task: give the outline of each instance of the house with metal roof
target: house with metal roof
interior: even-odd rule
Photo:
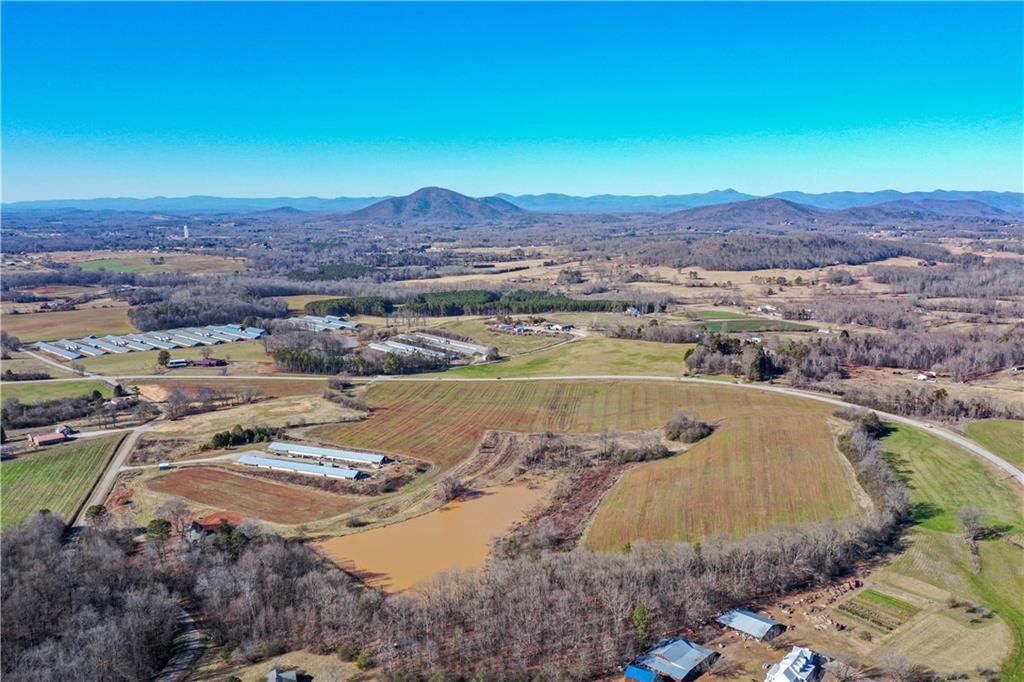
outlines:
[[[677,638],[664,641],[642,655],[628,667],[641,671],[645,670],[654,674],[654,680],[664,679],[676,682],[686,682],[694,679],[707,672],[720,655],[706,648],[682,638]],[[642,673],[636,672],[640,677],[627,678],[642,682],[652,682],[651,678],[641,679]]]
[[[238,460],[239,464],[287,472],[341,479],[357,480],[368,477],[365,473],[360,471],[321,464],[315,464],[251,455],[243,455]]]
[[[770,668],[764,682],[817,682],[825,676],[824,664],[828,661],[824,657],[808,648],[794,646],[790,652],[785,655],[781,661]]]
[[[302,456],[370,464],[377,466],[383,465],[390,460],[386,456],[378,454],[329,448],[309,446],[293,443],[275,441],[270,444],[268,449],[274,452]]]
[[[718,623],[763,641],[769,640],[781,634],[785,629],[785,625],[763,615],[744,609],[737,608],[726,612],[716,619]]]

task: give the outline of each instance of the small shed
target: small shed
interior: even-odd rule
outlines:
[[[624,679],[629,682],[655,682],[657,676],[653,671],[634,665],[628,665],[624,674]]]
[[[67,436],[61,431],[48,433],[30,435],[29,438],[33,445],[36,447],[52,445],[62,443],[67,440]]]
[[[722,614],[716,622],[762,641],[769,640],[779,635],[786,629],[785,625],[766,616],[744,609],[737,608]]]
[[[298,677],[298,670],[282,671],[275,668],[267,673],[266,682],[297,682],[299,678]]]

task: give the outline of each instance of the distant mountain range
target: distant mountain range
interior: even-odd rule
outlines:
[[[780,192],[765,198],[729,189],[694,194],[629,196],[608,194],[584,197],[561,194],[517,195],[502,194],[477,200],[494,211],[474,205],[448,206],[454,215],[465,209],[467,220],[475,213],[482,219],[493,219],[497,214],[508,215],[512,213],[507,206],[543,213],[648,213],[672,214],[683,210],[764,198],[779,199],[818,209],[837,210],[906,201],[928,210],[939,208],[947,215],[959,215],[947,211],[966,210],[974,217],[978,203],[1007,213],[1024,214],[1024,192],[956,191],[902,192],[891,190],[872,192],[836,192],[813,194],[794,191]],[[48,200],[4,203],[2,208],[10,210],[26,209],[194,212],[227,212],[266,211],[283,208],[312,212],[357,212],[393,199],[407,201],[401,206],[387,203],[365,215],[364,219],[402,221],[409,220],[419,210],[408,203],[408,199],[432,188],[426,188],[406,197],[342,197],[330,198],[308,197],[234,198],[209,196]],[[966,204],[953,208],[952,203],[972,202],[969,208]]]

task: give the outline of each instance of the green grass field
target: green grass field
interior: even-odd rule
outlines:
[[[463,319],[447,323],[441,328],[472,339],[476,343],[498,347],[501,352],[506,355],[520,354],[553,345],[567,339],[568,335],[516,335],[490,331],[482,319]]]
[[[241,271],[245,270],[245,259],[226,258],[217,256],[177,253],[155,254],[147,252],[111,252],[111,256],[80,261],[76,263],[82,270],[92,272],[101,271],[126,273],[184,272],[194,274]]]
[[[752,317],[743,319],[728,319],[703,322],[699,325],[709,331],[722,333],[733,332],[756,332],[779,331],[815,331],[816,327],[804,324],[782,320],[772,320]]]
[[[748,315],[731,311],[722,310],[692,309],[688,309],[684,312],[693,319],[701,321],[715,321],[726,320],[749,319]]]
[[[90,372],[107,375],[136,375],[153,374],[156,366],[159,350],[106,355],[78,360]],[[231,362],[271,362],[271,358],[266,355],[263,345],[257,341],[239,341],[210,347],[211,357],[225,359]],[[173,349],[169,351],[171,359],[182,358],[195,360],[201,357],[202,348],[198,347],[185,349]],[[170,371],[188,374],[197,372],[197,368],[184,368]]]
[[[1013,420],[999,420],[994,419],[974,421],[966,427],[966,435],[997,455],[1019,467],[1024,467],[1024,422]]]
[[[1019,534],[1024,527],[1024,498],[1019,487],[975,456],[924,432],[900,426],[883,440],[884,448],[909,486],[918,524],[907,535],[908,550],[876,574],[877,579],[898,581],[902,575],[938,588],[956,596],[993,609],[1009,628],[1014,642],[1000,672],[1002,680],[1024,680],[1024,606],[1018,596],[1024,594],[1024,552],[1003,540],[995,539],[979,541],[981,571],[976,573],[954,513],[963,506],[977,506],[985,510],[988,522]],[[928,666],[931,647],[915,639],[905,651],[902,639],[890,641],[890,646]],[[954,644],[952,633],[959,631],[950,625],[950,634],[936,629],[928,633],[928,641]],[[947,656],[943,664],[956,668],[956,660]]]
[[[55,378],[68,378],[75,375],[70,369],[62,370],[28,356],[22,352],[13,352],[9,358],[5,359],[0,359],[0,374],[9,370],[15,373],[42,372],[46,373]]]
[[[0,463],[0,529],[6,529],[23,522],[41,509],[49,509],[67,521],[83,501],[122,437],[114,436],[79,441],[48,448]]]
[[[17,337],[25,343],[43,340],[53,341],[64,338],[75,339],[90,335],[122,334],[136,331],[129,321],[127,307],[96,308],[57,312],[42,312],[22,314],[3,314],[0,324],[7,333]]]
[[[1005,486],[993,484],[994,470],[980,458],[970,455],[954,445],[919,430],[898,425],[884,440],[884,448],[890,463],[906,481],[916,505],[915,516],[921,526],[945,533],[959,533],[961,528],[955,517],[956,511],[965,506],[979,506],[987,512],[989,522],[1011,527],[1018,532],[1024,530],[1024,513],[1021,506],[1021,499]]]
[[[445,376],[472,378],[559,376],[631,375],[646,376],[680,376],[686,373],[683,358],[687,350],[693,346],[686,344],[666,344],[592,336],[547,351],[543,351],[493,364],[472,366],[446,371]]]
[[[106,398],[112,397],[112,387],[103,381],[84,379],[80,381],[41,382],[8,382],[0,384],[0,399],[4,400],[15,398],[24,403],[33,403],[49,400],[87,395],[97,390]]]

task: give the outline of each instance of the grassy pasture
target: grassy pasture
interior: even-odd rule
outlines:
[[[7,333],[17,337],[24,343],[45,340],[50,341],[64,338],[75,339],[90,335],[122,334],[136,331],[128,319],[128,307],[96,308],[56,312],[43,312],[3,315],[0,324]]]
[[[175,272],[181,271],[191,274],[202,274],[241,271],[245,270],[245,258],[233,258],[185,253],[153,253],[145,251],[92,251],[90,252],[67,252],[50,254],[53,260],[73,264],[86,271],[130,272],[136,273]]]
[[[687,541],[718,535],[743,536],[765,531],[775,526],[850,517],[862,511],[848,475],[826,420],[829,410],[797,401],[776,404],[775,398],[751,397],[740,391],[732,391],[743,394],[748,403],[714,411],[722,423],[711,436],[679,455],[635,467],[626,472],[605,496],[592,519],[585,543],[592,550],[617,551],[636,539]],[[696,411],[707,419],[712,410],[697,404]]]
[[[815,331],[817,328],[805,324],[781,320],[775,320],[752,317],[738,319],[720,319],[703,322],[699,325],[710,331],[723,333],[732,332],[755,332],[778,331]]]
[[[91,394],[94,390],[98,390],[104,397],[108,398],[112,396],[112,387],[107,383],[96,380],[84,379],[80,381],[39,382],[8,382],[0,384],[0,399],[5,400],[15,398],[24,403],[32,403],[63,398],[78,397]]]
[[[78,361],[90,372],[108,375],[136,375],[153,374],[157,364],[158,350],[152,350],[85,358]],[[244,362],[263,363],[268,365],[273,361],[266,353],[262,344],[257,341],[238,341],[209,347],[211,357],[226,359],[231,363]],[[169,349],[171,359],[183,358],[194,360],[201,358],[202,347]],[[198,368],[187,367],[179,370],[169,370],[189,374],[197,372]],[[214,368],[212,372],[219,373],[221,368]]]
[[[69,369],[62,371],[62,370],[28,356],[22,352],[13,352],[8,359],[0,359],[0,374],[9,370],[16,373],[41,372],[46,373],[55,378],[67,378],[75,375]]]
[[[1018,596],[1024,593],[1024,552],[1003,540],[986,540],[979,543],[980,572],[975,572],[954,513],[963,506],[979,506],[986,512],[988,522],[1018,534],[1024,526],[1024,496],[1013,482],[980,459],[925,432],[899,426],[883,440],[884,450],[903,476],[910,490],[918,523],[907,536],[908,550],[873,577],[892,584],[915,580],[948,595],[993,609],[1008,629],[1008,636],[995,622],[971,628],[943,614],[931,622],[937,626],[922,633],[916,625],[911,633],[900,630],[887,644],[912,660],[941,671],[973,671],[977,665],[1001,666],[1001,680],[1024,679],[1024,609]],[[963,646],[973,640],[982,647]]]
[[[281,297],[288,305],[290,311],[294,313],[304,313],[305,305],[310,302],[335,298],[339,298],[338,296],[310,294],[312,295],[294,295]]]
[[[1019,532],[1024,529],[1023,497],[1004,485],[993,484],[993,478],[1000,475],[982,459],[969,455],[954,445],[918,430],[898,425],[884,440],[884,448],[889,462],[908,483],[915,506],[915,517],[921,527],[949,534],[960,533],[961,527],[954,515],[961,507],[974,506],[983,508],[988,514],[987,521]]]
[[[517,354],[532,351],[552,345],[569,338],[568,335],[518,335],[496,332],[489,330],[482,319],[464,319],[447,323],[442,328],[451,332],[470,338],[475,342],[481,344],[495,346],[505,354]]]
[[[682,376],[685,372],[683,358],[687,350],[693,346],[686,344],[666,344],[633,340],[626,340],[592,336],[547,351],[543,351],[493,364],[469,366],[448,371],[447,376],[473,378],[559,376],[617,375]]]
[[[147,485],[151,490],[168,495],[182,497],[201,504],[266,520],[273,523],[294,524],[312,521],[344,513],[358,505],[360,501],[350,496],[338,495],[312,488],[288,485],[211,467],[189,467],[150,479]]]
[[[966,427],[966,435],[997,455],[1019,467],[1024,467],[1024,422],[1013,420],[1001,420],[994,419],[974,421]]]
[[[748,315],[732,311],[716,309],[717,310],[699,309],[687,309],[685,312],[694,319],[701,321],[712,321],[729,320],[748,319]]]
[[[0,528],[9,528],[25,521],[39,510],[46,508],[68,520],[87,495],[122,436],[89,439],[51,447],[0,463],[0,493],[2,500],[0,507]]]

